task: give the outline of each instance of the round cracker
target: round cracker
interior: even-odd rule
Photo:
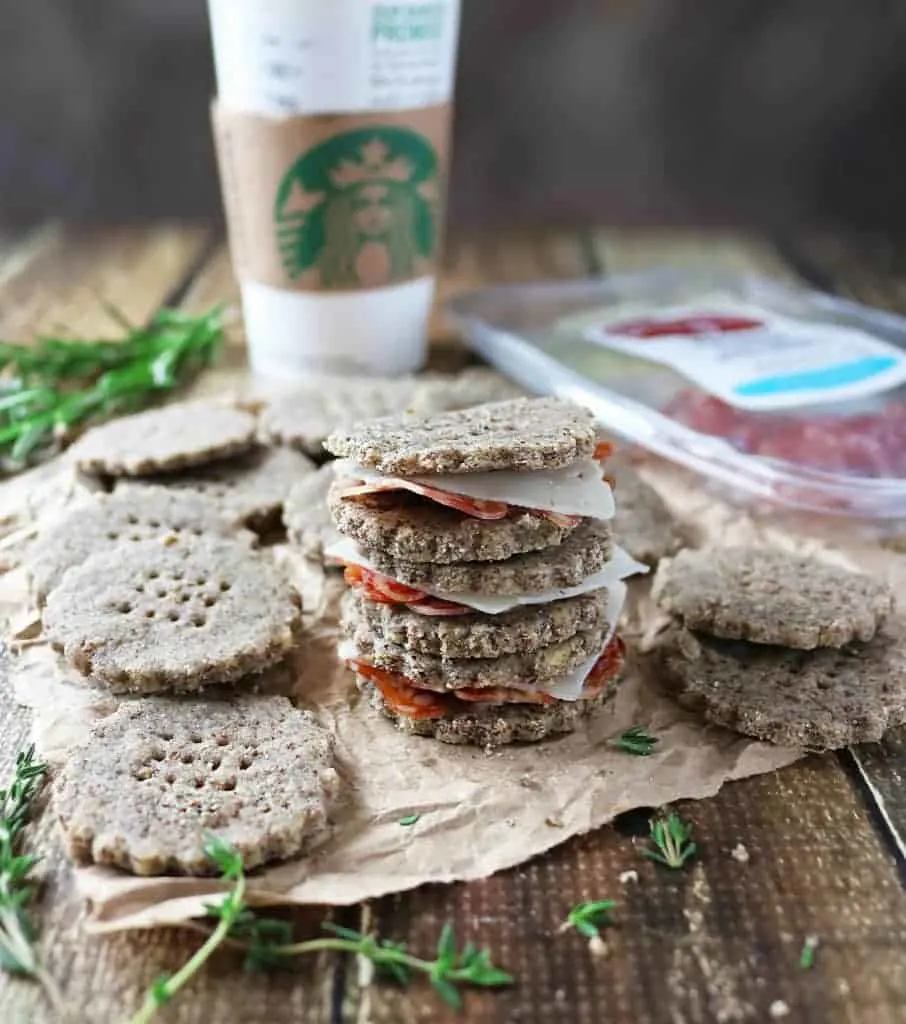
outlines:
[[[482,520],[402,491],[374,494],[354,499],[344,499],[338,496],[353,481],[339,480],[331,488],[328,498],[331,514],[340,533],[353,539],[367,550],[378,549],[384,556],[407,562],[423,562],[445,564],[468,561],[501,561],[518,554],[560,545],[575,529],[579,522],[564,526],[528,510],[512,509],[506,517],[498,520]]]
[[[820,750],[841,748],[853,743],[878,741],[888,729],[906,721],[906,635],[903,622],[895,622],[867,645],[806,651],[698,636],[680,626],[671,627],[657,647],[665,687],[685,706],[702,714],[707,721],[771,743]]]
[[[688,628],[720,637],[810,650],[819,647],[840,647],[853,641],[869,641],[893,610],[893,595],[888,587],[867,577],[811,558],[776,550],[746,547],[727,547],[684,551],[659,567],[651,592],[662,609],[680,618]]]
[[[177,493],[159,486],[146,486],[133,490],[118,490],[112,495],[98,495],[89,502],[74,507],[42,529],[30,550],[27,568],[39,603],[60,583],[67,570],[82,564],[92,555],[114,548],[169,535],[173,537],[211,535],[236,538],[254,542],[252,535],[236,529],[231,521],[207,500],[190,493]]]
[[[176,492],[196,494],[214,504],[222,515],[236,525],[245,525],[257,530],[263,530],[277,521],[289,492],[296,482],[315,472],[315,464],[303,454],[287,448],[260,448],[234,459],[223,460],[197,469],[174,474],[161,474],[149,480],[130,480],[119,485],[116,493],[132,489],[137,490],[159,485]]]
[[[79,470],[96,475],[121,476],[141,476],[199,465],[248,451],[255,443],[256,420],[250,414],[223,403],[211,401],[194,401],[175,404],[115,419],[89,430],[70,448],[70,455]]]
[[[55,801],[70,856],[76,861],[118,867],[139,875],[218,873],[216,865],[204,855],[204,845],[211,833],[230,844],[247,869],[300,854],[322,840],[329,830],[328,811],[340,784],[333,762],[331,737],[308,712],[296,711],[284,697],[241,696],[226,700],[151,699],[128,701],[94,726],[86,744],[72,753],[62,773]]]
[[[335,463],[329,462],[315,472],[304,477],[293,486],[284,503],[283,518],[289,541],[298,546],[306,557],[318,561],[323,561],[324,549],[342,539],[334,523],[328,504],[328,493],[335,479]]]
[[[412,406],[419,387],[419,379],[411,376],[392,379],[330,375],[311,376],[304,384],[276,397],[266,404],[259,417],[259,435],[265,442],[290,446],[315,457],[324,457],[323,442],[332,431],[350,428],[363,421],[400,412]]]
[[[145,541],[92,556],[80,567],[71,569],[49,597],[44,616],[44,631],[52,643],[79,672],[105,682],[115,692],[151,693],[166,690],[188,691],[236,680],[280,662],[295,645],[301,621],[298,597],[268,557],[239,542],[209,537],[195,537],[172,544],[169,539]]]
[[[580,667],[602,651],[610,627],[606,619],[563,640],[528,651],[487,658],[478,657],[449,659],[421,653],[386,641],[372,633],[365,622],[343,618],[343,629],[356,646],[359,655],[385,671],[404,677],[419,687],[440,692],[457,688],[511,686],[516,684],[523,689],[543,688],[543,684],[558,680]]]
[[[373,707],[395,723],[400,730],[408,734],[429,737],[448,744],[469,745],[491,748],[516,743],[534,743],[552,736],[573,733],[583,720],[604,705],[615,694],[619,679],[613,680],[599,693],[593,697],[572,702],[560,701],[551,705],[519,705],[515,704],[470,706],[461,713],[435,719],[416,719],[397,713],[386,703],[378,690],[359,676],[357,686],[368,696]]]
[[[675,520],[658,493],[631,468],[622,466],[614,471],[616,512],[612,522],[615,541],[636,559],[649,565],[656,566],[660,560],[673,554],[684,545]]]
[[[589,410],[551,398],[535,398],[488,404],[459,411],[427,416],[414,414],[375,420],[345,431],[335,431],[326,441],[326,448],[335,455],[348,457],[360,464],[390,475],[415,476],[424,474],[469,473],[501,470],[540,471],[561,468],[594,453],[598,432]]]
[[[451,617],[420,614],[404,606],[372,602],[353,589],[343,598],[351,607],[350,617],[365,625],[377,639],[417,652],[444,658],[496,658],[506,654],[524,653],[566,640],[584,630],[592,629],[608,618],[608,591],[604,589],[547,604],[520,606],[498,615],[487,615],[477,612]]]
[[[588,519],[579,524],[560,545],[519,555],[497,562],[468,562],[441,564],[409,562],[395,558],[378,549],[366,550],[367,556],[382,573],[408,585],[451,594],[471,592],[487,595],[525,594],[542,592],[549,589],[575,586],[604,567],[612,554],[611,528],[608,522]]]

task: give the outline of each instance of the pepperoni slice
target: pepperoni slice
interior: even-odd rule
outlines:
[[[625,658],[625,645],[620,637],[615,636],[610,641],[587,677],[580,699],[589,699],[598,695],[617,674],[622,670]]]
[[[349,659],[346,664],[359,675],[375,685],[389,706],[397,713],[413,719],[432,719],[442,717],[449,712],[449,701],[442,695],[425,690],[420,690],[410,685],[406,678],[380,669],[361,659]]]
[[[503,502],[477,499],[464,495],[455,494],[422,485],[403,478],[390,478],[376,483],[363,483],[341,489],[338,493],[339,498],[352,500],[383,492],[403,490],[418,495],[434,502],[454,509],[474,518],[485,520],[497,520],[505,518],[509,514],[510,506]]]
[[[694,336],[703,334],[736,332],[756,329],[763,326],[762,322],[748,317],[704,314],[674,319],[660,318],[642,318],[606,326],[607,333],[622,335],[639,339],[648,339],[669,336]]]
[[[375,571],[353,564],[347,564],[344,574],[345,581],[351,586],[361,588],[368,598],[379,603],[401,603],[418,602],[427,598],[425,592],[398,582]]]
[[[580,522],[582,517],[575,515],[555,512],[550,510],[530,510],[534,515],[547,520],[562,528],[569,528],[575,526]]]

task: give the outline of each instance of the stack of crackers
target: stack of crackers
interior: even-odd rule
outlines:
[[[838,748],[857,742],[878,741],[890,727],[906,722],[906,628],[894,613],[894,596],[884,583],[811,557],[776,550],[741,546],[683,551],[672,560],[660,563],[652,594],[672,620],[656,646],[661,681],[680,702],[713,723],[769,742],[818,750]]]
[[[625,594],[624,578],[639,568],[612,540],[613,495],[602,466],[611,446],[600,443],[593,417],[584,409],[551,399],[520,399],[434,416],[407,415],[381,419],[331,435],[326,447],[342,458],[328,499],[334,522],[344,539],[326,552],[344,565],[350,589],[344,600],[342,653],[376,708],[407,732],[432,736],[444,742],[493,746],[569,732],[612,693],[623,664],[623,646],[614,633]]]

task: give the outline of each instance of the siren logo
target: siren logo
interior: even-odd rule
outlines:
[[[440,194],[437,153],[426,137],[406,128],[382,125],[348,131],[332,137],[305,152],[289,167],[278,188],[274,207],[275,229],[284,272],[294,281],[310,280],[313,285],[328,289],[376,287],[408,280],[428,272],[436,249]]]

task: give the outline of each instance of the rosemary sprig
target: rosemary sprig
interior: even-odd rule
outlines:
[[[29,820],[33,804],[40,792],[47,772],[47,764],[36,762],[34,746],[17,754],[13,780],[7,788],[0,790],[0,967],[7,972],[32,978],[41,984],[50,1001],[58,1011],[62,1002],[56,985],[40,964],[34,945],[35,931],[28,914],[28,908],[36,892],[30,876],[39,858],[22,852],[22,833]]]
[[[409,953],[405,945],[327,923],[321,926],[331,935],[297,943],[293,942],[289,923],[257,916],[244,902],[246,884],[241,857],[222,840],[214,838],[206,843],[205,852],[220,869],[222,878],[233,883],[233,887],[219,903],[208,906],[208,914],[218,919],[216,927],[192,958],[175,975],[160,978],[151,988],[141,1009],[132,1018],[130,1024],[147,1024],[160,1006],[172,1000],[176,994],[202,967],[216,949],[223,944],[239,945],[246,950],[245,969],[263,969],[285,965],[295,957],[321,951],[347,952],[366,958],[375,966],[378,975],[404,985],[408,984],[417,972],[426,975],[442,998],[453,1007],[461,1008],[462,1000],[458,986],[500,987],[512,984],[513,977],[491,964],[489,951],[477,949],[471,942],[458,951],[452,926],[448,922],[442,929],[434,959],[423,959]]]
[[[618,737],[610,741],[610,745],[620,748],[629,753],[640,756],[647,756],[652,754],[659,739],[647,733],[641,726],[632,726]]]
[[[653,847],[647,847],[642,850],[643,855],[668,867],[676,869],[681,868],[687,860],[695,855],[698,846],[692,841],[692,827],[683,822],[677,813],[670,813],[666,818],[654,819],[650,822],[650,834]]]
[[[219,308],[197,317],[172,310],[161,310],[147,326],[135,328],[119,319],[128,332],[123,341],[84,341],[41,338],[33,345],[0,344],[0,456],[16,469],[29,461],[36,453],[70,436],[75,426],[141,407],[157,393],[175,388],[214,358],[224,337]]]
[[[600,900],[596,901],[586,901],[578,904],[571,909],[559,930],[561,933],[573,928],[589,940],[600,938],[600,928],[612,924],[611,912],[616,903],[611,900]]]

